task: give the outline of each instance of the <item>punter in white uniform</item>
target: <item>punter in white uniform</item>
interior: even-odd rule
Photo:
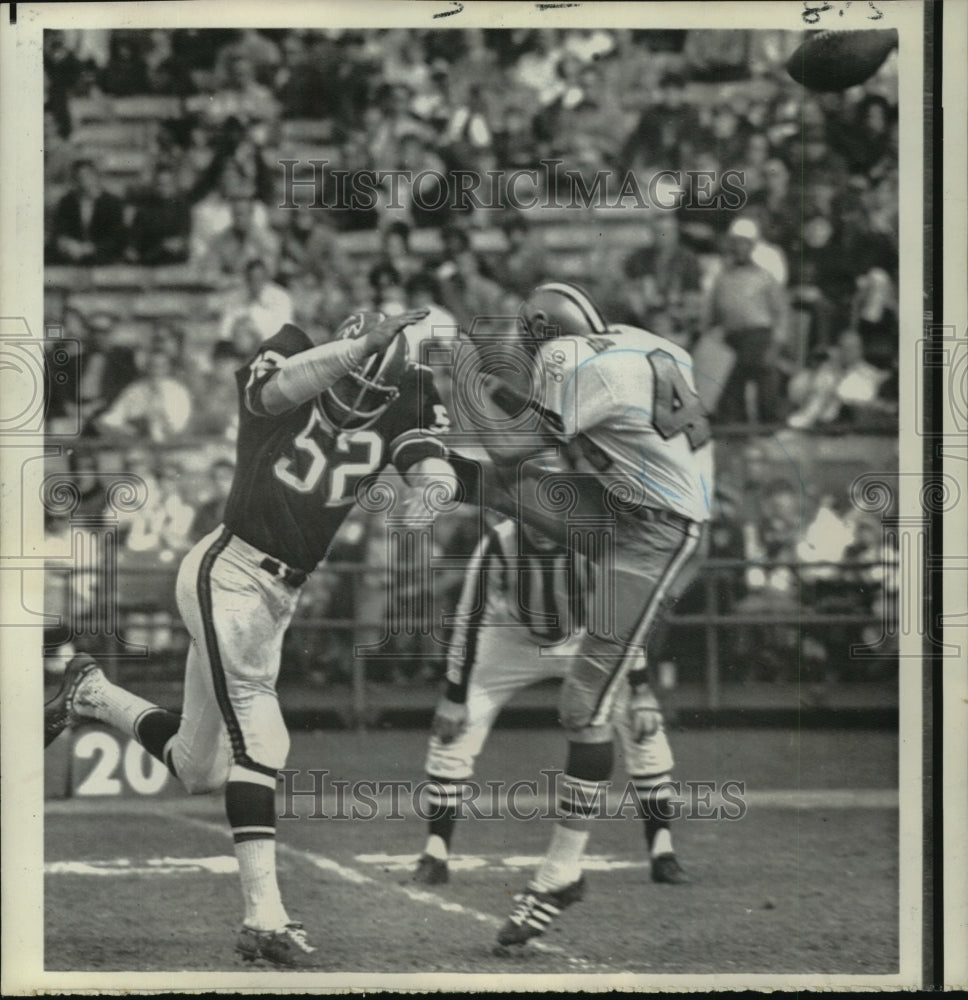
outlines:
[[[563,908],[581,898],[584,888],[581,862],[595,809],[589,806],[604,789],[614,769],[611,718],[618,695],[630,684],[633,710],[640,696],[653,700],[638,665],[661,607],[677,597],[697,571],[714,490],[712,446],[708,421],[697,393],[690,354],[664,338],[630,326],[608,326],[595,303],[579,287],[563,282],[548,282],[535,289],[519,310],[522,335],[537,346],[533,382],[538,392],[527,403],[541,414],[545,429],[556,436],[570,458],[573,478],[598,485],[613,519],[612,537],[596,536],[586,554],[590,577],[580,582],[586,625],[562,687],[559,717],[570,742],[560,812],[546,856],[497,937],[501,946],[520,944],[543,932]],[[515,471],[537,454],[544,444],[523,438],[488,448],[495,459]],[[523,516],[535,505],[548,509],[549,499],[539,491],[519,497]],[[571,545],[582,536],[576,525]],[[555,516],[567,521],[567,511]]]

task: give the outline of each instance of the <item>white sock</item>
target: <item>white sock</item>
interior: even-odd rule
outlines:
[[[238,861],[245,909],[244,924],[259,930],[281,930],[290,920],[283,905],[276,875],[276,843],[274,838],[259,838],[235,843],[235,851]]]
[[[448,848],[443,838],[438,835],[430,834],[428,838],[424,851],[425,854],[437,859],[446,861],[448,858]]]
[[[666,828],[660,828],[655,833],[651,849],[651,856],[655,857],[659,855],[673,853],[673,848],[670,830]]]
[[[577,881],[581,874],[581,859],[590,833],[589,829],[578,829],[558,823],[554,828],[550,845],[532,883],[539,891],[553,891]]]
[[[134,723],[146,710],[158,708],[154,704],[108,681],[99,670],[82,682],[74,698],[74,710],[78,715],[91,717],[108,724],[122,732],[135,736]]]

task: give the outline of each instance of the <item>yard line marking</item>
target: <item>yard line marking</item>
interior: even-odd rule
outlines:
[[[491,854],[487,855],[450,855],[447,866],[453,871],[484,871],[488,872],[533,870],[544,859],[540,856],[505,856]],[[582,868],[587,871],[610,871],[647,868],[651,864],[645,860],[634,860],[608,855],[583,855]],[[412,869],[418,858],[417,854],[394,855],[378,854],[356,854],[355,861],[367,865],[378,865],[389,871],[404,871]]]
[[[238,870],[238,862],[234,856],[215,856],[211,857],[181,858],[168,857],[148,859],[135,865],[127,858],[89,860],[85,861],[56,861],[44,863],[44,875],[82,875],[105,876],[192,874],[203,872],[214,874],[235,874]]]
[[[315,867],[332,873],[354,884],[367,884],[383,890],[398,891],[414,901],[433,906],[447,913],[459,913],[495,929],[501,928],[504,921],[492,915],[454,901],[447,900],[433,893],[408,886],[393,885],[376,879],[356,869],[338,862],[331,858],[285,844],[277,842],[277,850],[280,854],[298,859]],[[620,971],[608,966],[598,966],[590,961],[571,954],[564,948],[539,940],[531,940],[528,945],[532,949],[560,957],[570,965],[585,971],[605,971],[614,973]],[[231,839],[231,830],[226,826],[196,817],[173,814],[179,821]]]
[[[875,789],[788,789],[748,790],[742,797],[749,806],[769,808],[809,810],[864,808],[876,809],[897,808],[899,804],[899,797],[897,788]],[[714,795],[710,801],[715,805],[718,799]]]

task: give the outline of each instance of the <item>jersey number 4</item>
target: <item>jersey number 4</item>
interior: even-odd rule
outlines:
[[[655,350],[647,355],[653,370],[654,378],[653,425],[663,439],[670,439],[683,432],[686,436],[693,452],[709,441],[711,434],[708,419],[698,395],[687,383],[675,359],[667,351]]]
[[[693,452],[709,441],[711,436],[708,419],[698,395],[686,382],[674,358],[664,350],[654,350],[647,355],[654,373],[654,396],[652,414],[652,424],[663,439],[667,440],[684,433]],[[573,458],[582,457],[598,472],[606,472],[613,464],[611,457],[585,434],[578,434],[568,448],[577,448],[577,453],[572,453]]]
[[[328,456],[323,449],[323,443],[330,439],[321,424],[316,408],[306,426],[293,440],[296,454],[279,458],[273,468],[277,478],[296,492],[307,494],[318,490],[324,495],[326,506],[339,506],[353,502],[355,489],[360,478],[376,471],[381,463],[384,447],[383,438],[374,430],[364,430],[338,434]],[[305,455],[306,467],[301,477],[297,472],[297,454]]]

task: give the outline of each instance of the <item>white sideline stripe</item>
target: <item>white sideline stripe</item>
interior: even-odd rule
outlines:
[[[460,913],[495,929],[503,925],[503,921],[494,916],[456,902],[445,899],[433,893],[407,886],[389,885],[368,875],[325,856],[293,847],[277,841],[277,851],[334,874],[350,883],[371,885],[379,889],[399,892],[416,902],[425,903],[449,913]],[[563,948],[538,940],[534,940],[528,943],[532,949],[555,955],[563,959],[571,965],[589,971],[599,971],[593,963],[571,954]],[[175,813],[175,818],[187,824],[230,838],[231,833],[227,826],[195,817],[179,816]],[[613,972],[620,970],[608,969]]]
[[[897,788],[841,789],[748,789],[742,797],[748,807],[759,808],[810,810],[837,809],[895,809],[899,806]],[[117,797],[46,800],[44,808],[48,815],[107,814],[129,813],[133,815],[149,813],[186,817],[190,815],[224,815],[224,805],[220,797],[186,797],[173,808],[173,800],[152,798],[128,799]],[[381,807],[394,808],[402,815],[416,815],[407,797],[388,793],[368,798],[368,803],[375,801]],[[556,803],[551,796],[515,795],[515,805],[521,809],[556,807]],[[720,794],[713,793],[702,803],[701,810],[726,806],[732,814],[736,808],[735,802],[727,803]],[[323,795],[321,802],[324,809],[334,814],[341,803],[346,811],[354,804],[345,798],[339,803],[335,796]],[[299,810],[301,800],[297,799],[294,806],[298,815],[306,815],[313,804],[305,799],[305,812]],[[614,805],[621,804],[622,798],[614,793],[606,800]],[[489,795],[482,795],[479,801],[482,805],[491,803]],[[673,801],[681,801],[688,805],[685,795],[673,796]],[[497,804],[502,808],[506,807],[506,797],[500,796]]]
[[[45,863],[44,875],[61,875],[125,876],[130,875],[179,874],[205,872],[215,874],[235,874],[238,870],[237,859],[233,856],[212,856],[214,857],[178,858],[169,857],[148,859],[136,865],[126,858],[104,860],[100,859],[87,861],[57,861]]]
[[[752,807],[809,810],[864,808],[879,809],[898,809],[899,801],[898,790],[894,788],[876,789],[796,789],[748,790],[743,797],[746,803]],[[715,805],[722,805],[724,801],[721,796],[711,796],[711,802]]]

